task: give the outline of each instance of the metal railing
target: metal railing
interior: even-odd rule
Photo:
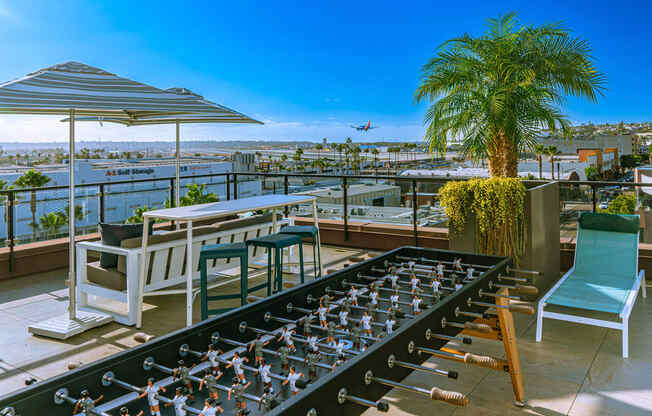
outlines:
[[[224,182],[219,183],[225,186],[226,200],[238,199],[238,188],[239,182],[251,180],[251,178],[282,178],[284,195],[290,193],[290,178],[301,179],[338,179],[342,187],[342,219],[344,226],[344,239],[349,241],[349,188],[353,181],[391,181],[395,184],[405,183],[407,192],[401,192],[401,200],[403,196],[410,199],[412,232],[415,245],[419,246],[418,223],[418,188],[420,184],[445,184],[445,182],[469,179],[461,177],[404,176],[388,175],[336,175],[316,172],[298,173],[230,172],[226,173],[180,176],[182,180],[194,180],[206,178],[224,177]],[[24,193],[53,191],[69,189],[67,185],[32,188],[9,189],[0,191],[0,204],[4,198],[6,206],[7,237],[5,246],[9,247],[9,261],[10,271],[14,271],[14,249],[16,245],[16,230],[15,225],[18,194]],[[110,193],[105,192],[108,186],[169,181],[169,202],[174,206],[175,177],[160,177],[154,178],[88,183],[76,185],[76,189],[94,188],[98,190],[96,196],[98,200],[98,223],[105,222],[106,198]],[[586,187],[590,189],[591,211],[595,212],[598,208],[598,197],[600,188],[611,187],[619,187],[636,188],[651,185],[642,183],[622,182],[567,181],[558,181],[561,187],[577,188]],[[548,180],[524,180],[527,186],[548,183]],[[153,190],[145,189],[138,192],[148,192]],[[316,188],[325,186],[317,184]],[[287,207],[285,214],[289,215]],[[121,191],[125,193],[130,191]]]

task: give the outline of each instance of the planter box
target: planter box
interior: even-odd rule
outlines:
[[[525,206],[527,226],[526,245],[525,252],[519,267],[525,270],[533,270],[539,271],[544,274],[536,278],[533,283],[539,290],[539,295],[545,293],[560,277],[560,234],[559,211],[559,186],[557,182],[552,182],[527,189]],[[476,244],[476,226],[466,226],[462,232],[449,235],[450,249],[456,251],[478,252]],[[466,224],[475,224],[474,218],[468,218]]]

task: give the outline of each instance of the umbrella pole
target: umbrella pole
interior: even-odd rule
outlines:
[[[176,122],[176,177],[175,188],[176,186],[175,193],[175,206],[180,208],[180,148],[180,124],[178,120]]]
[[[71,108],[69,119],[69,215],[69,280],[68,284],[69,288],[69,316],[70,320],[76,320],[76,285],[75,242],[75,163],[75,110]]]

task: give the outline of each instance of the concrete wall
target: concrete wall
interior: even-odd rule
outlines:
[[[577,150],[582,149],[590,149],[595,148],[603,150],[610,148],[616,148],[619,155],[625,155],[632,154],[632,135],[624,135],[622,136],[600,136],[590,139],[574,139],[571,141],[560,139],[541,138],[537,141],[545,146],[555,145],[563,154],[577,154]]]

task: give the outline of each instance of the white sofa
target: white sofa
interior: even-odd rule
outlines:
[[[77,295],[79,309],[97,311],[112,315],[117,322],[127,325],[136,325],[143,312],[137,308],[144,296],[179,294],[186,293],[185,267],[187,235],[185,229],[150,236],[147,250],[148,264],[143,293],[139,293],[139,275],[142,241],[141,237],[122,240],[120,247],[105,245],[101,241],[91,242],[81,242],[76,245]],[[193,231],[193,276],[196,280],[193,292],[195,296],[199,293],[199,251],[203,245],[238,242],[272,233],[272,218],[270,214],[225,221],[214,224],[195,227]],[[209,263],[209,288],[214,288],[232,281],[236,273],[227,275],[219,272],[238,267],[238,260],[214,260]],[[118,267],[107,269],[101,267],[99,261],[89,261],[89,252],[118,254]],[[250,266],[255,263],[255,259],[266,260],[264,249],[251,247],[249,252]],[[276,222],[278,227],[291,222],[291,220],[284,219]]]

